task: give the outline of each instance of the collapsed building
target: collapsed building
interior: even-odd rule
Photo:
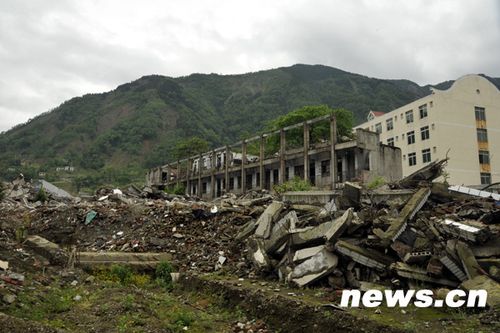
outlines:
[[[161,189],[178,185],[185,188],[186,194],[208,199],[219,197],[225,193],[241,194],[251,190],[272,190],[274,185],[281,184],[296,177],[309,181],[315,188],[333,190],[346,181],[370,182],[378,176],[392,182],[402,178],[401,152],[399,148],[381,144],[379,138],[379,134],[362,129],[357,129],[352,139],[339,138],[337,134],[336,117],[327,115],[273,131],[230,145],[151,169],[147,174],[146,181],[148,185]],[[321,126],[329,128],[329,138],[319,137],[314,132]],[[287,134],[293,134],[293,140],[288,141]]]

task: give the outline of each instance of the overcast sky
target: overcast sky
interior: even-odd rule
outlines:
[[[252,0],[198,0],[93,0],[78,1],[34,0],[0,0],[0,132],[57,106],[69,98],[92,92],[104,92],[148,74],[179,76],[194,73],[241,73],[292,65],[296,63],[322,64],[377,78],[406,78],[421,84],[436,83],[470,73],[483,73],[496,77],[500,77],[500,1],[490,0],[473,1],[443,0],[402,1],[352,0],[339,1],[325,0],[270,1]]]

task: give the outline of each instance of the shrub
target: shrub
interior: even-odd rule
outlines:
[[[184,186],[180,184],[178,185],[173,186],[175,187],[166,188],[165,191],[166,193],[178,195],[184,195],[185,193],[185,186]]]
[[[125,266],[119,265],[112,265],[110,272],[110,275],[114,278],[115,278],[123,284],[127,284],[131,281],[132,277],[133,274],[131,269]]]
[[[156,281],[161,285],[165,287],[168,291],[173,289],[173,285],[172,278],[170,273],[174,272],[174,268],[173,267],[169,262],[163,261],[158,264],[158,265],[155,272]]]
[[[311,190],[312,186],[309,181],[304,180],[299,177],[294,177],[293,179],[286,182],[280,185],[274,185],[274,190],[279,194],[290,191],[307,191]]]
[[[384,178],[380,176],[376,176],[371,182],[367,184],[367,188],[371,190],[375,189],[385,184],[386,182]]]

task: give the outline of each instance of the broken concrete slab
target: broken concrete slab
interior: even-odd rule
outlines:
[[[32,235],[27,237],[24,243],[24,245],[33,250],[34,252],[47,259],[50,263],[63,266],[67,264],[68,260],[68,254],[63,250],[56,244],[42,237],[36,235]]]
[[[346,229],[352,218],[354,209],[350,208],[340,217],[331,221],[323,223],[317,226],[303,231],[292,233],[290,245],[294,248],[302,248],[322,244],[326,242],[332,242],[342,235],[342,234]]]
[[[268,271],[272,269],[272,264],[270,259],[266,252],[263,244],[263,240],[255,237],[252,237],[248,240],[249,258],[253,263],[258,270],[264,271]]]
[[[459,222],[449,219],[445,219],[441,220],[437,220],[436,223],[437,228],[442,232],[468,241],[479,243],[484,243],[492,235],[488,227],[481,226],[477,223],[473,221],[469,221]]]
[[[375,268],[382,270],[386,269],[393,261],[391,258],[384,255],[374,250],[368,250],[347,242],[340,240],[336,242],[335,247],[336,251],[350,258],[356,262],[368,267]]]
[[[257,224],[257,228],[255,232],[255,236],[266,239],[269,238],[271,231],[273,222],[276,221],[280,213],[284,207],[283,202],[273,201],[266,209],[262,215],[259,218],[256,223]]]
[[[491,198],[497,201],[500,201],[500,194],[486,191],[483,191],[476,189],[464,186],[456,185],[449,187],[449,190],[455,192],[466,194],[477,197],[484,198]]]
[[[80,252],[78,255],[78,260],[77,264],[81,267],[87,269],[93,269],[104,266],[115,264],[127,266],[140,270],[154,270],[160,262],[169,261],[173,258],[170,253],[153,253],[149,252],[141,253],[119,252]]]
[[[399,276],[411,279],[433,283],[452,287],[456,287],[458,284],[457,282],[442,278],[435,278],[428,275],[426,270],[419,267],[411,266],[406,264],[402,262],[397,262],[393,264],[392,263],[391,267]]]
[[[419,264],[424,262],[429,259],[432,255],[432,252],[428,251],[419,251],[415,252],[410,252],[405,255],[403,259],[404,262],[408,264]]]
[[[254,220],[250,220],[250,221],[246,223],[242,228],[241,226],[240,232],[236,235],[235,240],[240,241],[247,239],[249,236],[253,234],[257,226],[256,221]]]
[[[320,245],[315,247],[300,249],[302,250],[298,250],[294,253],[292,261],[297,264],[311,257],[325,249],[325,245]]]
[[[456,250],[460,260],[462,264],[468,279],[472,279],[480,274],[482,270],[475,258],[472,251],[466,244],[462,242],[458,242],[456,246]]]
[[[349,202],[350,205],[355,207],[359,207],[360,205],[361,198],[362,192],[362,188],[359,184],[351,182],[344,182],[343,195]]]
[[[466,281],[461,284],[460,287],[468,291],[475,290],[486,290],[488,295],[486,303],[489,306],[493,308],[498,308],[500,305],[500,284],[485,275],[479,275],[471,279]]]
[[[330,252],[324,249],[294,268],[290,274],[288,279],[300,287],[304,286],[321,278],[332,272],[338,264],[338,257],[334,254]]]
[[[440,256],[440,260],[443,264],[449,271],[453,273],[453,275],[461,281],[466,281],[467,277],[460,265],[450,256],[446,254]]]
[[[431,192],[429,188],[421,188],[414,194],[404,207],[397,218],[394,219],[389,227],[385,232],[379,229],[374,229],[374,234],[380,237],[385,245],[389,245],[390,242],[396,240],[406,228],[407,224],[416,214],[423,206],[427,200]]]
[[[298,222],[298,218],[296,212],[292,210],[287,214],[280,220],[276,222],[272,229],[271,235],[269,239],[265,240],[263,244],[265,251],[269,254],[273,253],[279,249],[285,244],[289,237],[290,231],[295,228],[295,227]]]

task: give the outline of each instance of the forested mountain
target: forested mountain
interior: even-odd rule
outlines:
[[[0,169],[5,178],[19,171],[32,172],[46,171],[50,174],[58,166],[73,165],[79,175],[86,172],[106,174],[105,181],[122,183],[141,176],[146,168],[166,162],[172,157],[172,149],[179,140],[195,136],[205,139],[213,146],[229,143],[262,130],[268,121],[305,105],[325,104],[333,108],[346,108],[354,113],[356,121],[361,122],[370,110],[388,111],[430,93],[428,86],[422,87],[408,80],[385,80],[372,78],[321,65],[295,65],[287,67],[239,75],[197,74],[175,78],[156,75],[146,76],[105,93],[84,95],[65,102],[58,107],[0,135]]]

